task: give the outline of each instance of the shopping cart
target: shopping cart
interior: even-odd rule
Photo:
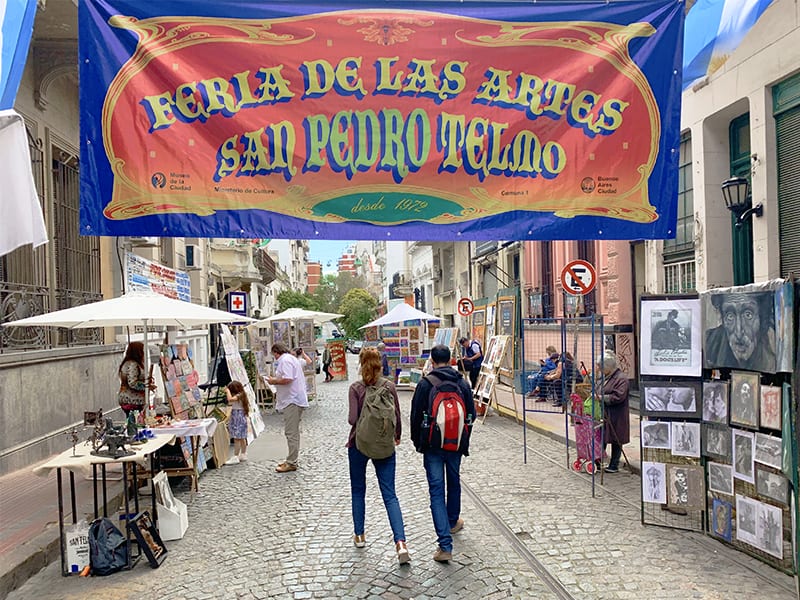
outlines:
[[[602,415],[595,415],[594,421],[591,414],[585,414],[583,397],[585,390],[581,389],[586,384],[578,384],[576,392],[571,395],[571,404],[577,452],[577,458],[572,464],[573,471],[579,472],[583,470],[588,474],[592,474],[599,468],[603,453],[602,435],[603,435]]]

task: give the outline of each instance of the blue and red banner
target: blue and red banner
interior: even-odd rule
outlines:
[[[189,1],[83,0],[79,10],[81,99],[81,233],[88,235],[132,235],[316,239],[475,240],[518,239],[638,239],[675,237],[683,20],[682,2],[515,3],[497,2],[252,3],[241,0]]]

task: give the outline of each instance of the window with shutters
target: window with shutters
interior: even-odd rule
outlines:
[[[773,88],[773,107],[776,129],[777,151],[778,199],[780,261],[780,271],[782,278],[800,272],[800,200],[800,131],[800,75],[796,75]]]

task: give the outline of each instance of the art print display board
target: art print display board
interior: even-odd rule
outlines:
[[[304,374],[308,398],[312,399],[316,398],[317,391],[316,384],[316,362],[317,352],[315,344],[314,325],[313,319],[296,319],[295,326],[296,346],[301,348],[308,356],[310,360],[306,364],[304,368]]]
[[[163,345],[160,355],[160,368],[164,384],[165,393],[169,404],[172,417],[176,419],[184,419],[201,417],[202,396],[201,391],[198,387],[199,376],[195,369],[190,353],[190,349],[187,344]]]
[[[481,343],[482,347],[486,347],[485,329],[486,319],[486,309],[485,305],[478,307],[477,304],[472,314],[471,328],[470,331],[472,339],[476,339]]]
[[[239,352],[238,342],[227,325],[221,323],[220,328],[221,340],[225,355],[229,372],[232,380],[236,380],[243,384],[251,409],[249,412],[250,427],[248,427],[248,442],[252,441],[264,430],[265,426],[261,417],[260,412],[257,408],[257,396],[250,382],[246,368]]]
[[[413,325],[402,324],[394,326],[382,328],[382,338],[386,347],[386,353],[391,362],[402,368],[417,365],[417,359],[421,357],[423,348],[423,327],[416,321],[412,321]]]
[[[329,370],[334,380],[340,381],[347,380],[348,376],[347,367],[345,342],[340,338],[327,339],[327,342],[331,356],[331,362]]]

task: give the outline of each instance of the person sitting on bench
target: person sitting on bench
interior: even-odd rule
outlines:
[[[564,403],[563,392],[565,383],[568,391],[576,377],[576,371],[573,356],[568,352],[564,352],[562,358],[557,360],[557,365],[555,369],[544,376],[542,390],[545,398],[553,398],[553,406],[562,406]]]
[[[536,397],[538,401],[546,401],[546,396],[541,393],[545,380],[546,375],[556,370],[558,366],[557,362],[559,354],[555,347],[549,345],[546,349],[547,357],[540,361],[540,371],[534,375],[531,380],[532,389],[528,394],[529,397]]]

